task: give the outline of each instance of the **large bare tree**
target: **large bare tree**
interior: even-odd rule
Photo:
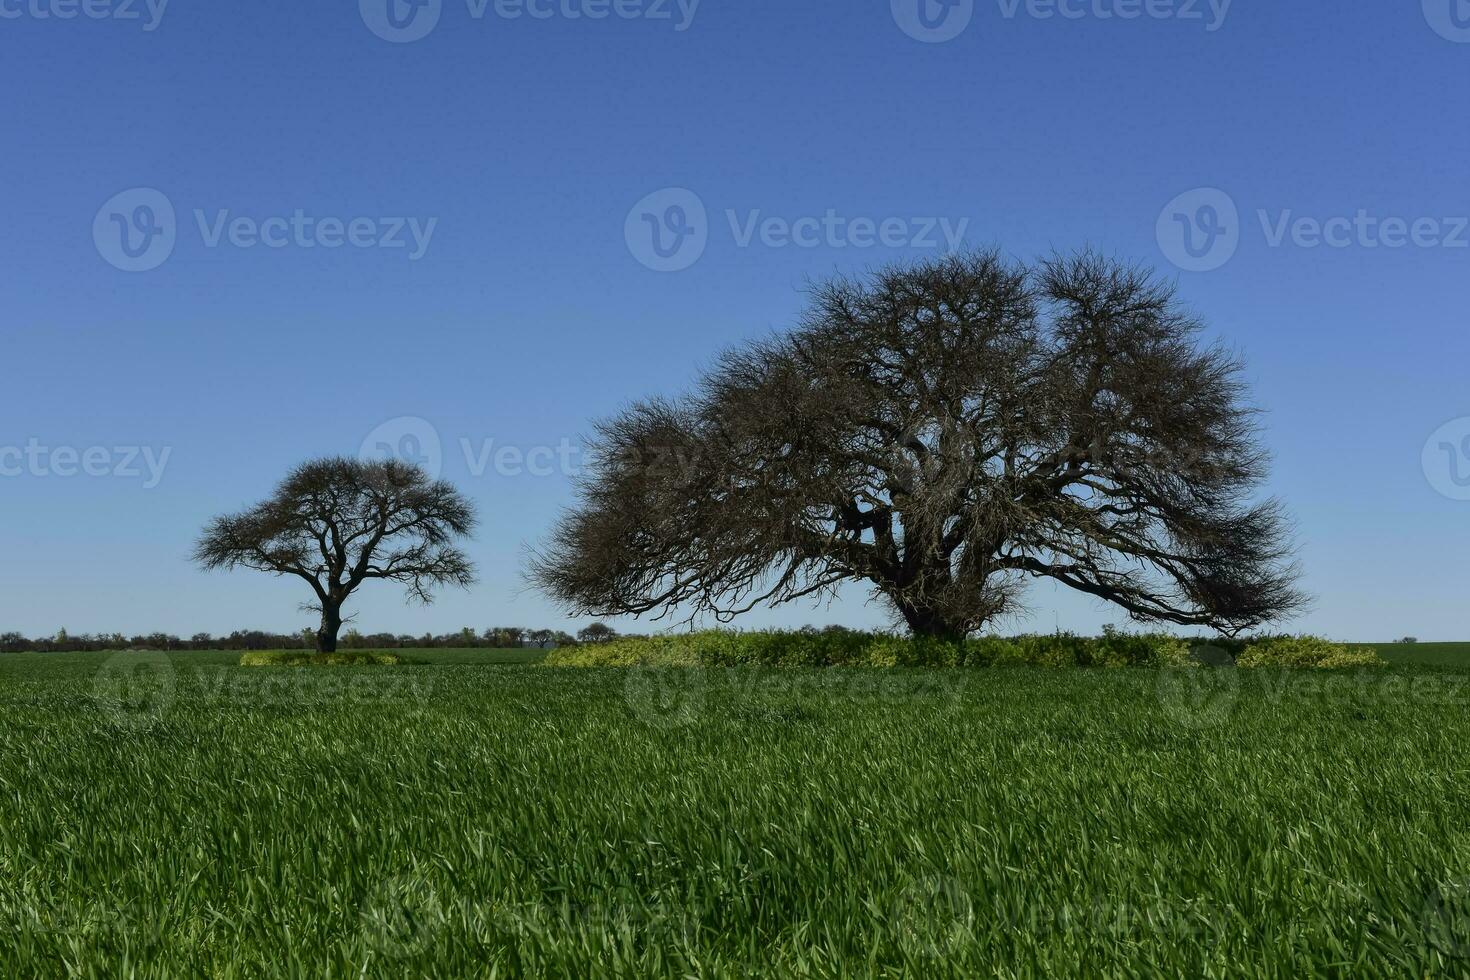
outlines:
[[[864,280],[837,279],[815,287],[808,312],[796,330],[724,354],[685,398],[643,400],[597,425],[592,447],[598,463],[579,486],[580,500],[533,559],[532,580],[578,615],[712,614],[724,620],[759,605],[829,594],[845,581],[868,582],[915,634],[957,638],[1017,609],[1027,579],[1049,579],[1116,604],[1136,620],[1242,631],[1284,616],[1300,606],[1287,524],[1276,501],[1254,499],[1267,465],[1235,356],[1197,341],[1199,322],[1152,273],[1086,252],[1022,265],[983,251],[890,268]]]
[[[476,522],[471,504],[448,482],[433,480],[419,467],[396,461],[370,462],[346,458],[331,458],[307,462],[290,473],[269,499],[240,514],[214,518],[206,528],[195,550],[194,559],[208,570],[244,568],[299,577],[311,585],[316,599],[308,607],[321,614],[315,642],[320,652],[335,652],[345,600],[365,581],[382,580],[404,584],[411,600],[431,603],[433,587],[445,584],[467,587],[474,582],[474,566],[453,542],[471,532]]]

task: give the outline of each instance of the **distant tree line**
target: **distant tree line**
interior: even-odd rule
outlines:
[[[257,630],[238,630],[223,636],[200,632],[187,638],[161,632],[129,636],[119,633],[71,634],[63,628],[51,637],[29,638],[18,632],[0,632],[0,653],[35,652],[91,652],[137,650],[181,651],[186,650],[264,650],[312,648],[316,645],[316,630],[310,629],[288,634]],[[516,627],[494,627],[479,631],[467,627],[456,632],[441,634],[361,633],[350,628],[341,636],[341,646],[350,649],[458,648],[503,649],[570,646],[579,643],[578,639],[565,631]],[[592,643],[614,638],[617,634],[604,626],[591,632]]]
[[[241,651],[315,648],[317,631],[309,626],[298,633],[286,634],[244,629],[220,637],[200,632],[186,639],[167,633],[127,636],[120,634],[71,634],[64,628],[51,637],[30,639],[17,632],[0,632],[0,653],[37,652],[93,652],[139,650],[160,651],[185,651],[202,650]],[[469,627],[448,634],[364,634],[349,628],[340,639],[344,649],[491,649],[552,648],[606,643],[621,639],[637,640],[649,638],[642,634],[623,634],[599,622],[582,629],[574,636],[561,630],[494,627],[478,632]],[[1247,645],[1246,639],[1207,635],[1183,638],[1192,645],[1217,647],[1237,656]],[[858,634],[863,632],[839,625],[816,626],[808,624],[791,632],[812,636],[824,634]],[[1398,642],[1415,643],[1413,637]]]

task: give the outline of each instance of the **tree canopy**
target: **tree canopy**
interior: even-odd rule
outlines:
[[[1115,604],[1136,620],[1242,631],[1282,617],[1301,606],[1287,520],[1277,501],[1254,499],[1268,468],[1236,358],[1222,347],[1199,344],[1200,320],[1179,303],[1174,287],[1145,270],[1084,251],[1022,265],[987,250],[887,268],[865,279],[838,278],[815,286],[797,329],[726,352],[685,397],[645,399],[598,423],[591,443],[598,465],[580,482],[578,501],[533,560],[532,580],[577,615],[710,614],[725,620],[757,606],[828,594],[845,582],[866,582],[916,634],[961,636],[1019,608],[1026,581],[1046,578]]]
[[[308,607],[322,614],[316,642],[320,651],[335,651],[343,603],[364,581],[381,580],[403,584],[410,599],[430,603],[434,587],[447,584],[468,587],[475,579],[472,563],[454,543],[475,528],[474,508],[450,483],[430,479],[421,468],[397,461],[364,461],[339,457],[305,462],[290,473],[269,499],[239,514],[216,517],[209,523],[196,547],[194,559],[207,570],[244,568],[301,578],[311,586],[316,600]]]

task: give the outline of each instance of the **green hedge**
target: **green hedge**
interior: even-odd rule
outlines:
[[[1324,669],[1387,666],[1374,649],[1363,647],[1353,648],[1311,636],[1279,636],[1262,638],[1248,646],[1237,660],[1237,666],[1255,668],[1262,667],[1273,668]]]
[[[843,630],[817,632],[745,632],[711,631],[623,640],[551,651],[544,664],[565,667],[619,666],[906,667],[977,667],[999,665],[1094,666],[1158,666],[1186,664],[1191,661],[1189,641],[1158,634],[1129,634],[1110,630],[1102,638],[1086,638],[1068,634],[1007,638],[985,637],[959,643]]]
[[[322,653],[300,650],[290,651],[254,651],[243,653],[238,664],[247,667],[272,666],[351,666],[400,665],[412,662],[391,651],[340,650],[332,653]]]
[[[609,643],[562,648],[549,652],[543,664],[554,667],[700,666],[705,667],[977,667],[1021,665],[1059,667],[1156,667],[1235,664],[1245,667],[1338,668],[1383,665],[1374,651],[1350,648],[1314,637],[1272,637],[1246,643],[1229,640],[1192,640],[1165,634],[1133,634],[1109,628],[1100,638],[1063,634],[972,638],[961,643],[843,630],[784,632],[709,631],[618,640]]]

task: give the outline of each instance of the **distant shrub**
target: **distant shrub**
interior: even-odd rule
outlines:
[[[1156,667],[1188,666],[1199,662],[1193,656],[1193,643],[1165,633],[1131,634],[1106,626],[1102,639],[1095,641],[1095,665],[1111,667],[1143,666]]]
[[[549,651],[542,663],[549,666],[576,667],[698,666],[701,662],[698,646],[703,646],[709,639],[727,634],[709,633],[698,633],[679,636],[657,636],[637,639],[625,638],[602,644],[559,648]]]
[[[1229,640],[1192,640],[1161,633],[1131,633],[1109,627],[1097,638],[1064,633],[1010,637],[981,637],[959,642],[843,630],[779,632],[704,631],[686,634],[620,639],[608,643],[552,650],[544,662],[553,667],[697,666],[714,667],[969,667],[1014,666],[1103,668],[1209,666],[1269,667],[1323,669],[1380,666],[1384,663],[1372,649],[1354,648],[1312,636],[1262,638],[1248,643]]]
[[[728,631],[703,631],[693,633],[617,640],[607,643],[551,651],[544,662],[550,666],[576,667],[597,666],[689,666],[732,667],[747,666],[804,667],[857,666],[869,663],[869,650],[886,637],[849,631],[740,633]]]
[[[395,652],[383,651],[341,650],[331,653],[323,653],[295,650],[281,651],[250,651],[243,654],[239,662],[240,666],[251,667],[274,666],[352,666],[400,665],[412,662]]]
[[[1000,665],[1021,663],[1021,655],[1019,647],[1014,641],[999,637],[988,636],[967,640],[964,645],[961,666],[986,667]]]
[[[1387,666],[1375,651],[1369,648],[1353,648],[1315,636],[1278,636],[1262,638],[1249,644],[1236,661],[1238,667],[1251,668],[1331,669]]]
[[[644,638],[619,639],[609,643],[550,651],[543,663],[556,667],[699,666],[712,667],[978,667],[1001,666],[1089,667],[1153,667],[1191,664],[1191,642],[1163,634],[1132,634],[1109,628],[1101,639],[1064,633],[1010,637],[980,637],[960,642],[843,630],[779,632],[751,632],[709,631]]]
[[[1325,658],[1316,665],[1320,669],[1337,669],[1367,667],[1385,667],[1389,664],[1382,659],[1376,651],[1370,648],[1346,648],[1340,653],[1334,654]]]
[[[1017,651],[1000,662],[1037,666],[1062,667],[1076,666],[1091,660],[1091,651],[1086,649],[1088,641],[1070,634],[1057,633],[1050,635],[1029,635],[1016,638],[1013,642]]]

